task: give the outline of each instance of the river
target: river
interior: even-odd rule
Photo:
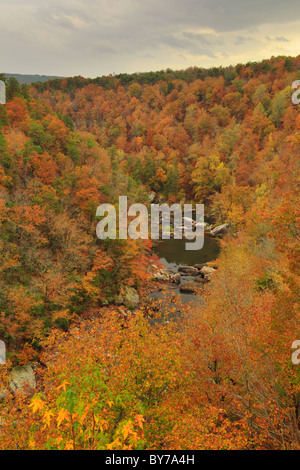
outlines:
[[[179,266],[191,266],[208,262],[216,259],[220,250],[217,240],[205,234],[203,249],[199,250],[189,251],[185,249],[186,240],[182,239],[180,240],[172,239],[159,241],[155,248],[155,253],[159,258],[162,265],[167,269],[177,274]],[[181,286],[174,284],[167,284],[162,291],[153,292],[148,296],[153,300],[159,300],[164,303],[168,303],[168,298],[171,298],[173,292],[176,297],[179,296],[182,303],[192,303],[196,301],[197,297],[193,294],[181,293],[179,287]],[[181,278],[181,282],[192,281],[191,277],[182,275]]]

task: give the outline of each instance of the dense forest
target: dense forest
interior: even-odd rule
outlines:
[[[6,82],[7,104],[0,107],[0,336],[7,348],[6,366],[0,365],[0,449],[300,449],[300,366],[291,361],[293,342],[299,339],[300,297],[300,108],[292,103],[293,82],[300,79],[300,56],[282,57],[225,68],[173,70],[130,75],[126,74],[90,79],[75,77],[22,85],[13,77],[0,76]],[[130,286],[141,294],[151,279],[148,268],[155,258],[150,240],[99,240],[96,236],[96,207],[103,203],[117,204],[120,195],[127,195],[129,201],[150,204],[149,193],[168,203],[184,201],[204,204],[206,214],[216,224],[229,223],[229,233],[220,240],[221,253],[216,262],[218,270],[202,290],[200,307],[187,307],[180,318],[166,319],[168,312],[150,309],[141,301],[139,308],[122,310],[114,302],[122,289]],[[35,390],[12,391],[10,385],[12,368],[33,364],[37,383]]]

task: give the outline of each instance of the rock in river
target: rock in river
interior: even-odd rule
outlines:
[[[229,228],[229,224],[223,224],[221,225],[216,227],[210,231],[210,235],[214,237],[220,235],[222,235],[227,233]]]
[[[200,287],[200,283],[192,281],[190,281],[183,283],[180,287],[180,292],[187,293],[194,293],[198,291]]]
[[[177,273],[172,276],[171,277],[171,281],[174,283],[179,285],[181,281],[181,277],[179,273]]]
[[[201,268],[200,272],[203,276],[208,275],[210,275],[214,273],[215,271],[215,269],[211,267],[207,266],[203,266],[205,267]]]
[[[182,272],[189,275],[196,276],[199,274],[199,273],[198,269],[192,266],[179,266],[178,269],[179,272]]]
[[[203,278],[199,276],[194,278],[194,282],[198,283],[203,284],[209,281],[205,278]]]
[[[203,264],[196,264],[193,266],[199,270],[202,268],[207,264],[205,263],[201,263]]]

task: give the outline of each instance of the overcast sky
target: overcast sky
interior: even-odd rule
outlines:
[[[300,51],[300,0],[72,0],[0,0],[0,72],[13,73],[95,77],[112,73],[127,73],[166,69],[183,69],[193,65],[206,67],[242,63],[278,55],[298,55]]]

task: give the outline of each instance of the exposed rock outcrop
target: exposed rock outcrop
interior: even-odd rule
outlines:
[[[36,386],[36,382],[34,372],[30,365],[26,365],[24,366],[18,366],[14,368],[11,373],[11,377],[12,379],[9,385],[10,389],[15,393],[19,390],[34,389]]]
[[[180,285],[180,292],[185,293],[194,293],[198,291],[201,286],[200,284],[193,281],[189,281]]]
[[[225,223],[227,224],[223,224],[216,227],[210,231],[210,235],[214,237],[221,235],[223,235],[227,233],[229,229],[229,224]]]
[[[123,287],[118,295],[115,299],[115,303],[118,305],[124,305],[129,308],[135,308],[139,305],[140,299],[138,292],[132,287],[126,286],[124,287]]]

